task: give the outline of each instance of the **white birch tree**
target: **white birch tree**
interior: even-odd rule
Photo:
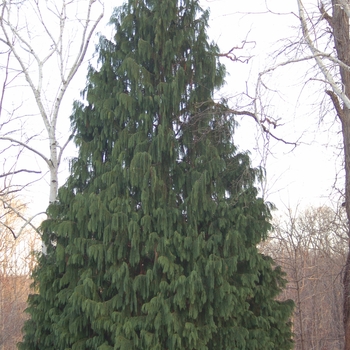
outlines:
[[[17,191],[23,187],[23,183],[16,183],[14,176],[19,173],[40,172],[36,164],[32,162],[28,167],[17,167],[18,159],[11,163],[8,156],[15,146],[19,150],[16,154],[32,152],[45,164],[50,177],[48,203],[55,201],[59,182],[58,175],[64,152],[72,137],[72,132],[65,131],[63,137],[58,131],[58,125],[67,122],[69,116],[62,111],[63,100],[73,79],[84,61],[90,43],[104,12],[103,4],[95,0],[29,0],[25,1],[11,0],[2,0],[0,7],[0,43],[1,81],[2,91],[0,95],[0,148],[4,157],[2,178],[6,180],[3,184],[2,192]],[[30,219],[23,217],[24,222],[30,223]],[[43,247],[44,255],[47,249]]]

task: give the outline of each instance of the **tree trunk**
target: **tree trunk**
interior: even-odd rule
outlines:
[[[349,23],[349,19],[344,9],[339,0],[332,0],[332,9],[333,11],[332,18],[328,20],[333,30],[333,32],[335,47],[338,59],[349,67],[350,65],[350,46]],[[349,107],[344,102],[341,108],[337,98],[336,98],[334,94],[332,99],[339,118],[341,119],[344,150],[345,182],[345,204],[348,221],[350,224],[350,111]],[[349,247],[347,261],[344,270],[344,296],[343,311],[344,333],[345,335],[344,350],[350,350],[350,245]],[[343,93],[348,97],[350,97],[350,71],[343,66],[340,65],[339,67]]]
[[[345,192],[346,210],[348,221],[350,223],[350,110],[344,107],[343,111],[342,128],[344,148],[345,164]],[[345,337],[344,350],[350,350],[350,245],[349,247],[348,254],[346,264],[344,270],[344,299],[343,316]]]

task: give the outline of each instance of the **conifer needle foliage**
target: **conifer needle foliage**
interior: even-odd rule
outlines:
[[[75,105],[72,122],[77,131],[75,141],[79,149],[79,156],[72,164],[70,177],[59,191],[58,200],[48,208],[49,219],[43,223],[42,228],[49,254],[42,256],[34,275],[37,294],[30,297],[28,310],[30,317],[24,328],[25,335],[19,349],[96,350],[158,350],[291,349],[290,318],[292,304],[275,300],[284,283],[282,271],[275,267],[271,259],[258,252],[257,245],[268,234],[270,214],[269,207],[258,195],[254,184],[261,172],[251,167],[248,154],[238,152],[233,142],[234,122],[223,100],[215,103],[213,93],[224,84],[225,68],[218,61],[218,47],[207,41],[208,12],[202,10],[196,0],[130,0],[124,6],[116,10],[111,20],[115,28],[114,40],[101,39],[98,47],[99,69],[90,68],[85,93],[87,103]]]

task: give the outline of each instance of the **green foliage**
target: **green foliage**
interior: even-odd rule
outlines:
[[[30,297],[28,311],[32,318],[25,324],[25,337],[19,349],[93,349],[148,350],[202,349],[288,349],[292,347],[289,319],[292,307],[290,303],[276,301],[276,297],[284,284],[283,275],[269,258],[259,253],[256,246],[268,233],[270,215],[269,208],[258,196],[254,183],[261,172],[251,167],[248,154],[238,153],[233,143],[234,122],[224,102],[216,103],[212,95],[224,82],[225,69],[218,61],[218,48],[208,42],[206,32],[208,13],[201,10],[196,0],[131,0],[116,12],[111,21],[116,31],[114,42],[101,37],[98,49],[100,66],[98,70],[90,68],[85,92],[87,104],[76,104],[72,122],[77,131],[75,141],[79,148],[79,157],[72,163],[71,176],[59,192],[58,201],[48,208],[49,219],[42,224],[43,235],[49,254],[42,257],[34,275],[39,294]]]

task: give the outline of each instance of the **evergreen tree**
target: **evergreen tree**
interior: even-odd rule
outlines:
[[[258,252],[257,245],[268,233],[270,216],[269,207],[258,196],[254,184],[260,171],[251,167],[248,154],[237,152],[232,139],[234,124],[224,102],[214,103],[213,94],[224,82],[225,69],[218,61],[218,47],[209,43],[206,33],[208,13],[200,8],[197,0],[130,0],[115,12],[111,20],[116,29],[113,42],[102,37],[98,46],[100,69],[90,68],[85,94],[87,102],[76,106],[71,122],[77,131],[75,140],[79,148],[79,157],[73,162],[70,176],[65,186],[60,189],[57,202],[48,208],[49,219],[41,225],[49,254],[42,256],[33,277],[38,294],[30,296],[28,311],[31,317],[24,327],[25,335],[19,349],[94,349],[148,350],[203,349],[288,349],[292,347],[289,319],[292,307],[291,303],[275,301],[284,282],[282,273],[270,259]]]

